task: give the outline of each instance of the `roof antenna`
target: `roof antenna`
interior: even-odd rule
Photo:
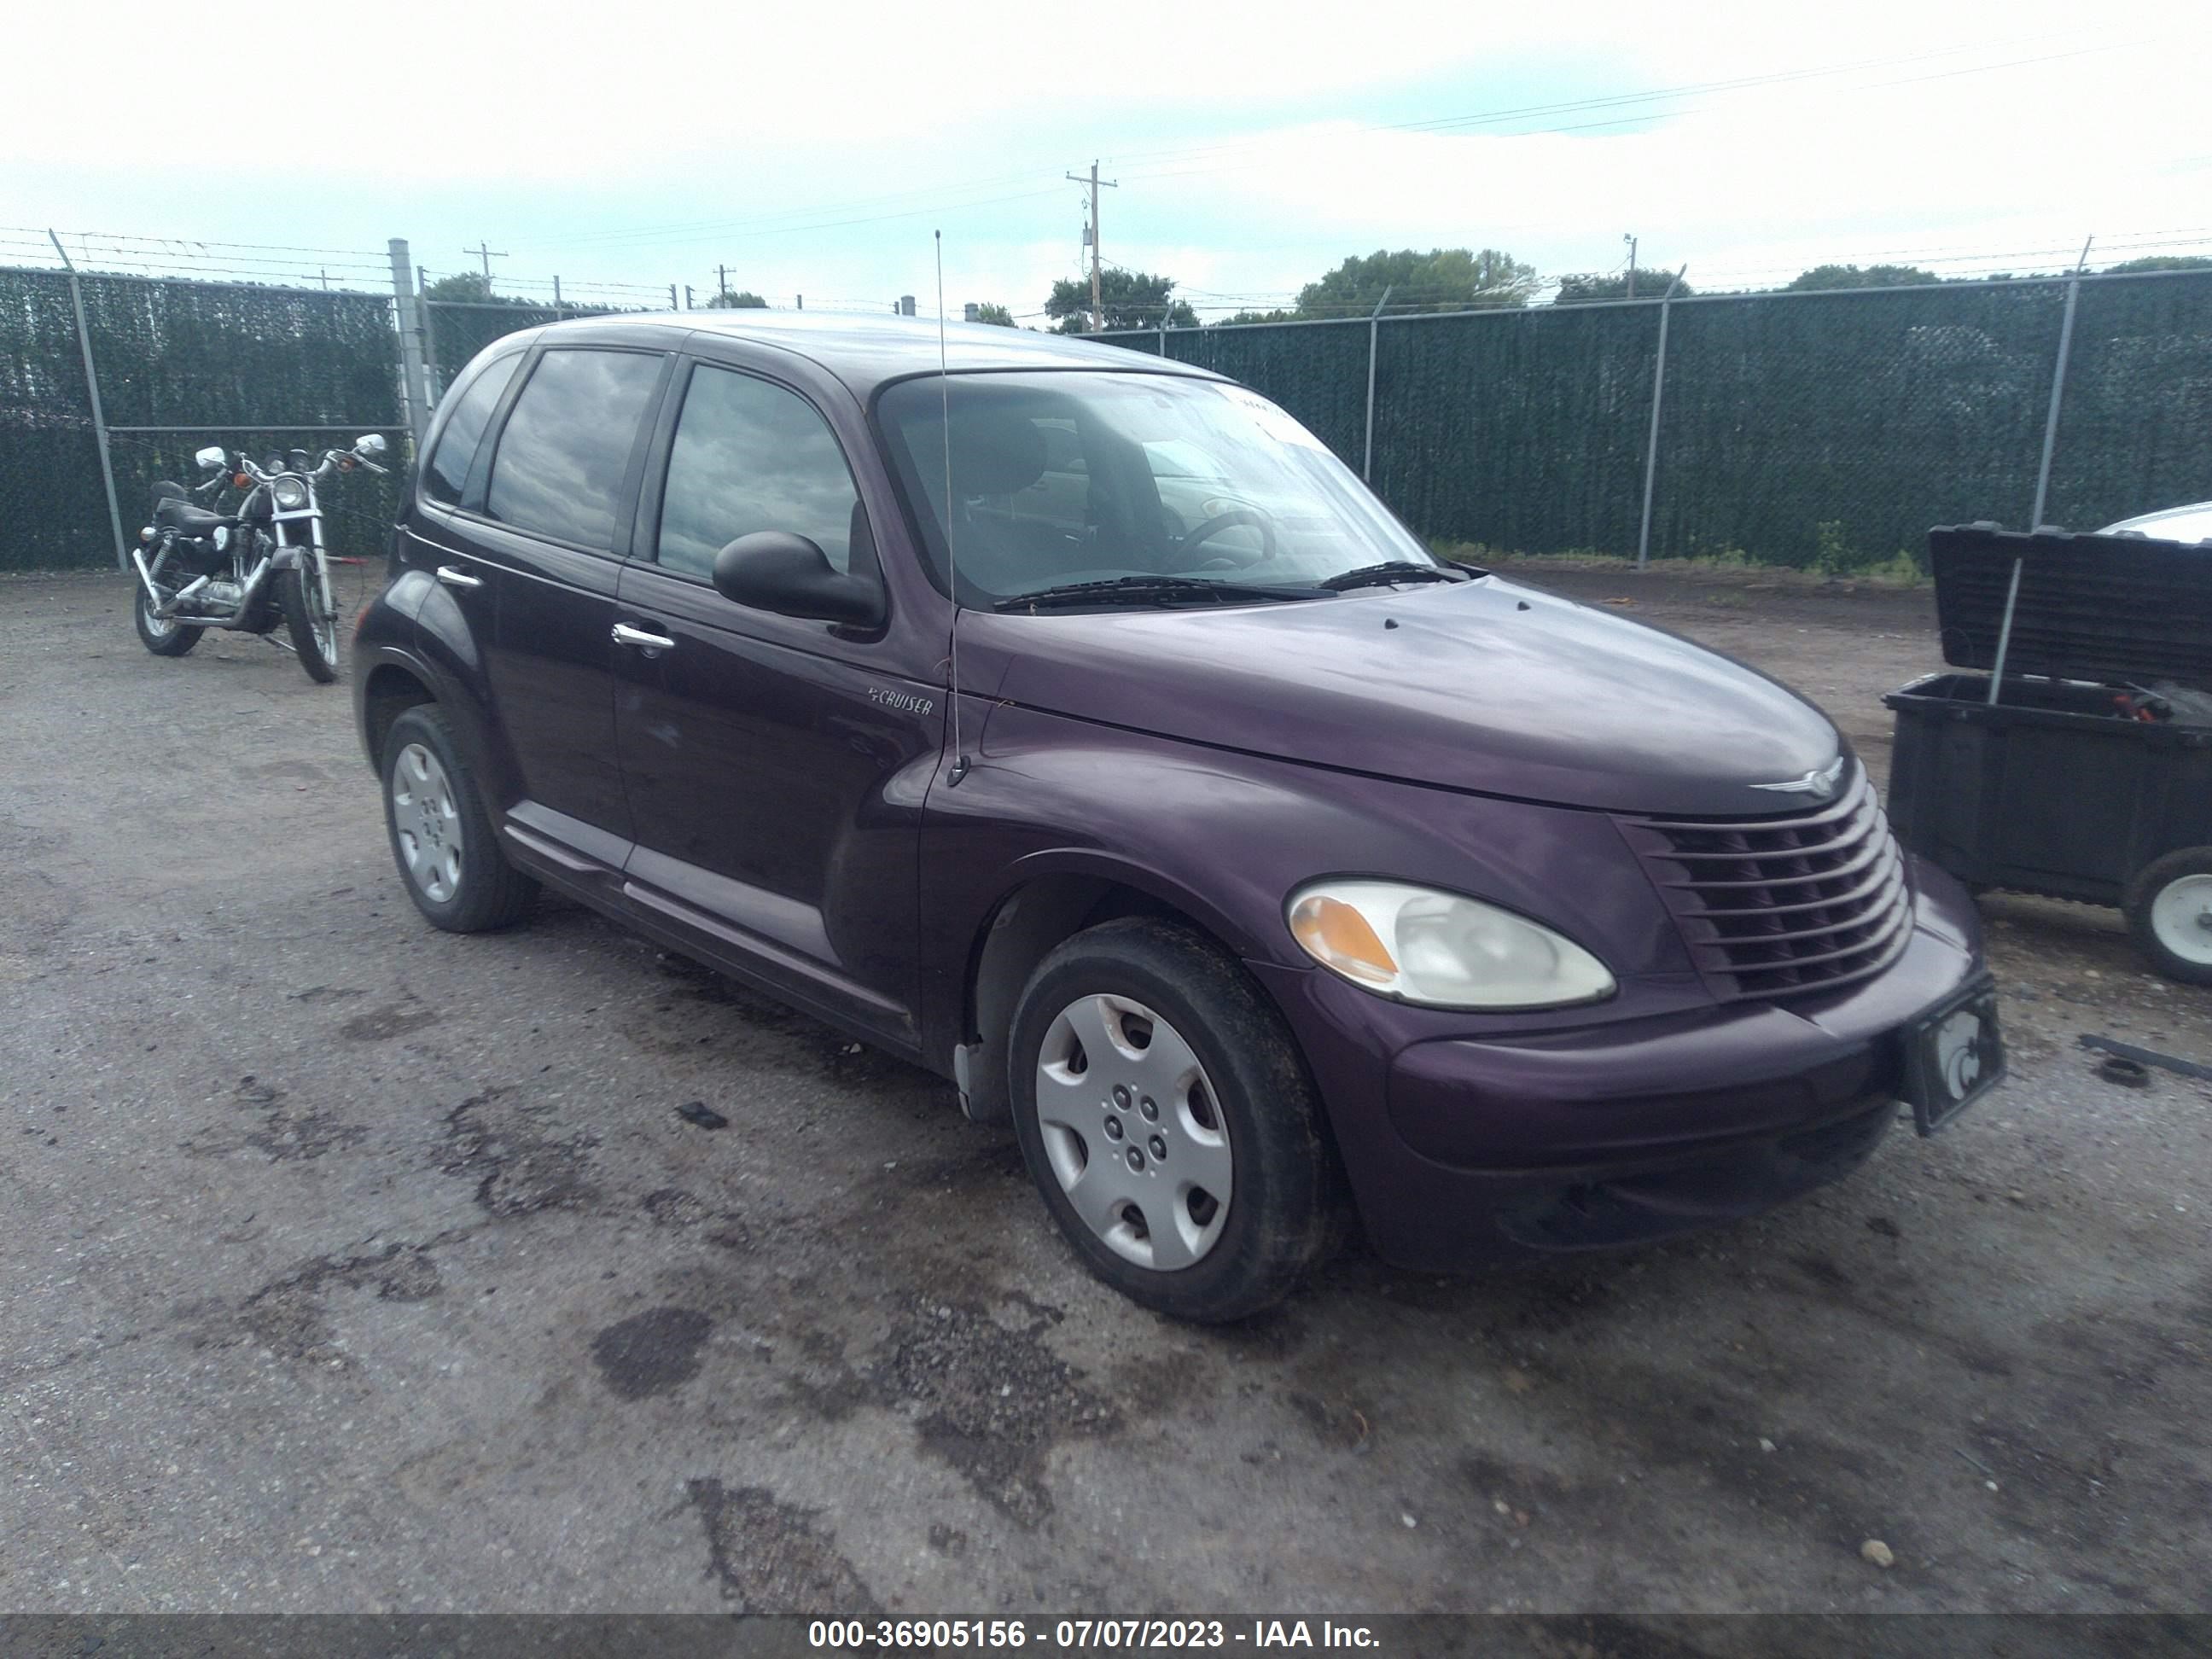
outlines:
[[[944,455],[944,504],[948,583],[953,605],[949,647],[949,690],[954,763],[947,779],[947,787],[955,787],[969,773],[970,761],[963,742],[957,638],[960,601],[954,546],[955,502],[952,491],[951,437],[949,409],[949,376],[942,270],[942,234],[934,230],[938,311],[940,355],[940,392]]]

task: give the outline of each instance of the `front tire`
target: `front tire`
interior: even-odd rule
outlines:
[[[2172,853],[2145,867],[2128,884],[2123,906],[2133,940],[2159,973],[2168,978],[2191,984],[2212,984],[2212,847],[2200,847]]]
[[[138,635],[148,652],[161,657],[181,657],[192,650],[205,630],[154,615],[154,605],[143,582],[134,579],[133,620]]]
[[[1015,1128],[1034,1182],[1062,1231],[1094,1274],[1143,1306],[1194,1322],[1227,1322],[1267,1310],[1287,1296],[1329,1250],[1344,1212],[1340,1177],[1316,1093],[1283,1018],[1234,959],[1190,928],[1152,918],[1125,918],[1085,931],[1050,951],[1031,977],[1015,1014],[1011,1047]]]
[[[317,684],[330,684],[337,678],[338,665],[337,618],[328,597],[328,583],[319,575],[311,559],[303,555],[299,563],[276,574],[277,595],[294,650],[306,674]]]
[[[447,932],[476,933],[511,926],[526,915],[538,887],[535,881],[507,863],[497,843],[493,825],[471,769],[460,754],[446,717],[434,703],[409,708],[394,720],[385,741],[381,769],[388,836],[401,878],[416,906],[430,923]]]

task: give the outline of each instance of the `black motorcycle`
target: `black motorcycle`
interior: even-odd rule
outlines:
[[[311,680],[327,684],[337,678],[339,649],[337,606],[330,579],[317,486],[332,474],[360,468],[383,474],[384,437],[368,434],[349,448],[330,448],[316,463],[304,449],[268,455],[262,462],[213,446],[199,451],[195,460],[212,475],[190,493],[206,496],[228,486],[242,497],[230,513],[218,513],[193,505],[183,486],[164,480],[153,485],[153,522],[143,528],[131,556],[139,580],[133,608],[137,633],[148,650],[156,655],[178,658],[190,652],[208,628],[268,635],[283,620],[295,653]]]

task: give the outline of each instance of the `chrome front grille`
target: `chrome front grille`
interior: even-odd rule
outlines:
[[[1716,993],[1729,999],[1772,999],[1836,987],[1880,972],[1901,951],[1910,934],[1911,907],[1901,853],[1863,767],[1854,762],[1844,793],[1830,805],[1807,811],[1748,820],[1622,817],[1617,820],[1672,912],[1697,968]]]

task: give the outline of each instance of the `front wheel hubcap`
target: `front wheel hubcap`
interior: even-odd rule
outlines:
[[[403,861],[411,880],[426,898],[440,904],[451,901],[460,884],[463,832],[453,788],[438,757],[424,744],[411,742],[402,750],[393,767],[390,796],[394,829]]]
[[[1188,1268],[1204,1258],[1219,1242],[1234,1186],[1232,1154],[1219,1100],[1189,1043],[1158,1014],[1130,999],[1103,994],[1078,999],[1059,1012],[1046,1032],[1036,1068],[1037,1121],[1048,1162],[1078,1216],[1097,1238],[1133,1264],[1162,1273]]]

